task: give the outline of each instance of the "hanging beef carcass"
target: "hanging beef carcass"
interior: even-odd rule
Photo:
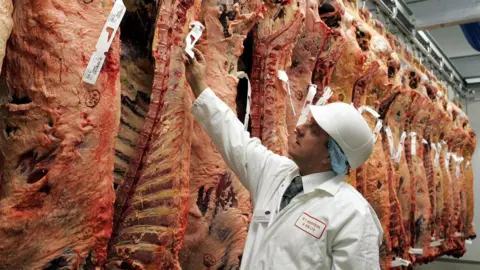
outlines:
[[[450,101],[447,108],[452,120],[452,124],[448,139],[449,150],[450,157],[448,167],[451,181],[450,184],[453,200],[453,216],[451,217],[451,221],[454,233],[454,238],[455,246],[454,250],[449,251],[450,254],[456,257],[461,257],[466,252],[464,239],[465,215],[464,216],[466,204],[464,193],[463,176],[460,170],[460,166],[463,161],[461,155],[463,146],[468,142],[469,136],[468,132],[464,129],[460,117],[466,120],[466,116],[460,116],[459,113],[460,110]]]
[[[324,60],[320,57],[320,53],[329,58],[334,51],[328,49],[327,46],[335,38],[336,30],[329,28],[320,17],[319,11],[318,1],[314,0],[307,0],[305,8],[305,25],[302,32],[299,34],[298,39],[292,51],[292,62],[291,67],[286,71],[289,78],[293,101],[295,108],[296,115],[294,115],[293,110],[290,109],[291,105],[288,98],[285,100],[287,109],[286,111],[287,119],[289,145],[295,138],[295,130],[299,116],[300,116],[306,99],[310,84],[312,84],[312,76],[316,63]]]
[[[447,142],[449,138],[449,134],[452,127],[452,123],[451,119],[446,112],[446,101],[442,111],[445,113],[444,119],[445,123],[444,128],[441,132],[440,137],[440,143],[437,147],[437,151],[440,151],[439,163],[442,170],[442,180],[443,192],[444,208],[442,212],[442,221],[443,229],[445,233],[445,238],[442,247],[442,253],[447,253],[455,249],[454,238],[454,233],[455,229],[451,221],[454,214],[453,212],[454,206],[452,190],[451,183],[451,178],[449,170],[449,166],[451,155]]]
[[[465,181],[466,189],[466,202],[467,206],[466,219],[466,228],[465,237],[468,239],[476,239],[476,234],[473,222],[474,214],[474,184],[473,177],[472,158],[476,145],[476,136],[471,127],[469,123],[465,128],[469,134],[469,140],[463,149],[463,156],[465,160],[463,164],[463,169]]]
[[[249,194],[229,169],[208,136],[200,125],[195,120],[192,135],[192,149],[190,163],[190,191],[189,212],[185,237],[180,254],[180,263],[183,269],[198,269],[205,266],[211,269],[234,269],[239,267],[247,234],[248,218],[250,214],[249,199]],[[201,39],[196,46],[204,55],[207,63],[206,82],[219,97],[235,111],[235,102],[237,94],[237,63],[242,52],[244,40],[256,21],[262,6],[260,1],[250,1],[244,5],[228,6],[217,7],[215,1],[203,1],[198,20],[206,27]]]
[[[408,132],[408,137],[406,141],[405,150],[408,165],[409,165],[411,181],[415,188],[414,229],[413,227],[411,246],[419,252],[414,252],[419,261],[422,256],[427,256],[429,253],[431,238],[431,228],[432,206],[430,202],[430,196],[426,170],[424,166],[424,131],[432,113],[433,105],[428,97],[415,91],[411,91],[413,99],[407,112],[408,116],[407,126]]]
[[[119,39],[115,37],[95,85],[82,83],[82,77],[112,5],[112,1],[96,1],[88,4],[80,1],[21,1],[15,1],[13,17],[14,26],[7,48],[4,70],[8,85],[8,103],[1,104],[0,167],[0,260],[0,269],[78,269],[84,265],[101,266],[106,257],[106,248],[112,229],[113,203],[114,199],[112,174],[114,158],[113,149],[119,122],[119,96],[120,92],[119,75]]]
[[[338,27],[340,31],[345,38],[345,44],[339,49],[343,49],[335,60],[336,62],[331,74],[330,82],[327,86],[333,90],[333,95],[330,102],[339,101],[348,103],[352,102],[354,84],[367,69],[367,65],[365,65],[367,60],[365,51],[369,50],[371,34],[366,30],[367,26],[365,22],[361,21],[358,17],[357,11],[346,8],[339,2],[334,1],[330,1],[333,11],[321,14],[321,18],[331,18],[325,22],[332,28]],[[322,7],[326,8],[328,7],[325,3]],[[332,21],[331,26],[327,22]],[[333,20],[338,17],[337,21]]]
[[[383,29],[381,24],[378,21],[374,24],[378,32],[365,25],[365,30],[372,38],[369,49],[366,53],[369,65],[365,73],[355,82],[353,90],[353,103],[355,107],[359,108],[370,127],[377,137],[381,123],[375,114],[380,108],[380,104],[388,100],[393,90],[392,76],[389,75],[387,62],[392,51],[388,42],[381,34]],[[394,209],[397,213],[391,213],[391,201],[395,201],[396,195],[390,193],[389,188],[388,177],[389,173],[388,168],[391,164],[391,160],[385,156],[381,135],[376,140],[371,157],[361,167],[357,169],[354,175],[356,180],[357,188],[369,202],[371,204],[380,220],[384,233],[384,242],[380,248],[381,262],[382,269],[389,269],[392,258],[392,239],[395,239],[390,234],[390,219],[392,214],[399,216],[401,214],[399,209]],[[398,247],[398,236],[395,240]]]
[[[425,128],[424,133],[424,163],[429,190],[430,203],[432,208],[431,225],[431,231],[432,243],[427,255],[424,252],[423,260],[427,261],[431,261],[436,257],[440,255],[441,251],[440,245],[444,238],[444,232],[441,218],[444,206],[442,172],[439,162],[440,154],[440,146],[439,139],[440,133],[443,129],[443,119],[445,119],[443,112],[432,102],[435,101],[438,89],[431,82],[426,85],[426,90],[432,104],[432,112]]]
[[[119,188],[115,204],[114,229],[109,249],[109,268],[114,269],[141,267],[167,269],[179,269],[178,252],[183,241],[187,221],[192,118],[188,111],[191,101],[185,88],[184,67],[181,59],[184,52],[184,41],[189,29],[189,24],[194,15],[192,7],[199,3],[192,0],[184,1],[166,1],[158,2],[156,23],[152,49],[155,62],[155,70],[151,100],[145,122],[123,183]]]
[[[384,135],[387,143],[385,144],[384,151],[387,151],[392,160],[396,175],[396,179],[392,179],[392,185],[397,195],[401,205],[402,215],[402,219],[404,226],[406,237],[405,241],[407,249],[410,247],[410,242],[413,225],[414,215],[414,205],[415,199],[414,186],[411,179],[405,155],[404,145],[407,134],[405,128],[407,117],[407,111],[412,100],[412,97],[409,91],[402,89],[400,85],[385,115]]]
[[[251,124],[252,136],[259,137],[268,149],[278,154],[287,155],[288,141],[287,126],[285,116],[287,110],[292,110],[292,106],[286,106],[289,95],[288,85],[279,80],[277,73],[280,70],[286,70],[291,64],[291,56],[298,34],[302,31],[305,15],[305,3],[301,1],[273,1],[274,3],[268,1],[263,12],[263,18],[259,20],[254,36],[254,42],[255,46],[254,50],[252,72],[251,76],[252,88],[252,101]]]
[[[10,35],[12,30],[13,24],[12,16],[13,8],[12,0],[3,0],[0,4],[0,25],[2,25],[2,28],[0,30],[0,73],[2,70],[2,66],[5,54],[6,47],[7,41]]]

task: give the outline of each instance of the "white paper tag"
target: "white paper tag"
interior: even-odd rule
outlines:
[[[309,112],[309,107],[312,103],[313,99],[314,98],[317,91],[317,85],[313,84],[309,84],[307,95],[302,109],[302,112],[298,120],[296,125],[298,126],[302,125],[306,122]]]
[[[464,233],[460,232],[455,232],[454,237],[464,237]]]
[[[472,245],[473,243],[473,241],[471,240],[465,240],[465,244]]]
[[[372,107],[368,106],[360,106],[362,107],[358,108],[358,110],[362,115],[365,112],[369,112],[371,114],[376,118],[379,118],[380,116]]]
[[[383,121],[379,119],[380,120],[377,120],[376,126],[373,132],[374,136],[374,142],[376,142],[378,138],[378,136],[380,132],[383,125]]]
[[[470,161],[467,161],[465,167],[466,170],[471,164]]]
[[[416,156],[416,133],[414,132],[410,132],[409,134],[411,138],[411,154],[412,156]]]
[[[311,216],[306,213],[302,213],[302,214],[297,220],[295,223],[295,226],[306,233],[318,239],[320,239],[324,232],[326,228],[326,224],[319,220]]]
[[[259,209],[254,211],[253,219],[252,221],[256,223],[268,223],[271,221],[272,215],[271,211],[263,209]]]
[[[295,108],[294,106],[292,97],[291,92],[290,86],[287,73],[286,72],[282,70],[278,70],[277,73],[278,79],[284,82],[287,86],[288,93],[292,109],[294,117],[295,116],[296,116]]]
[[[189,56],[193,59],[195,57],[194,53],[192,49],[193,49],[196,43],[200,38],[205,28],[201,23],[197,21],[193,21],[192,23],[191,21],[190,28],[192,29],[186,37],[186,45],[185,50]]]
[[[404,147],[405,140],[407,136],[407,133],[405,132],[403,132],[400,139],[398,149],[397,147],[396,153],[395,162],[399,163],[401,159],[402,154]]]
[[[330,99],[333,94],[333,92],[330,87],[329,88],[328,86],[324,88],[323,94],[321,98],[319,99],[315,105],[318,106],[325,105],[329,99]]]
[[[427,140],[423,139],[422,138],[422,143],[428,145],[429,144]]]
[[[396,157],[396,151],[394,146],[393,137],[391,130],[389,126],[384,126],[384,130],[387,136],[388,141],[390,149],[391,159],[395,161]]]
[[[92,55],[83,76],[82,80],[87,83],[91,84],[95,84],[103,65],[106,56],[105,55],[108,51],[115,36],[121,21],[126,11],[126,8],[122,0],[116,0],[104,26],[96,45],[96,51]],[[109,32],[106,30],[111,30],[111,34],[109,36]]]
[[[238,72],[237,73],[237,77],[240,79],[246,79],[248,84],[247,96],[247,100],[245,116],[244,121],[244,130],[247,131],[248,129],[249,119],[251,103],[251,84],[247,74],[245,72],[241,71],[240,71]]]
[[[419,255],[423,255],[424,251],[423,253],[423,249],[419,248],[410,248],[409,250],[409,254]]]
[[[104,61],[106,57],[104,53],[95,51],[92,55],[89,62],[84,74],[83,79],[84,82],[91,84],[95,84],[101,70],[103,66]]]
[[[391,267],[410,266],[409,265],[411,264],[410,261],[402,259],[403,258],[395,258],[391,263]]]
[[[430,247],[434,247],[441,246],[442,244],[441,242],[444,240],[436,240],[438,241],[433,241],[430,243]]]

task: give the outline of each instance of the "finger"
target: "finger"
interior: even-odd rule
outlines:
[[[190,66],[192,63],[190,56],[186,53],[183,55],[182,56],[183,61],[186,66]]]
[[[205,61],[205,59],[202,53],[197,48],[193,48],[193,51],[195,55],[196,60],[201,63],[204,63]]]

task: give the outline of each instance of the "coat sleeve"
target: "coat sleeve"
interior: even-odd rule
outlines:
[[[376,216],[367,206],[365,209],[352,211],[349,219],[337,234],[333,242],[332,251],[332,256],[333,260],[332,269],[339,270],[353,269],[364,270],[380,270],[379,259],[379,247],[383,232],[375,220]]]
[[[257,197],[258,191],[262,181],[269,179],[268,175],[276,168],[282,164],[293,162],[288,159],[288,158],[275,154],[264,147],[258,138],[250,138],[250,134],[244,130],[244,126],[238,119],[232,110],[221,100],[217,97],[211,89],[207,88],[202,93],[197,99],[192,106],[192,112],[198,123],[202,126],[213,142],[219,152],[228,166],[237,176],[241,182],[249,191],[254,199]]]

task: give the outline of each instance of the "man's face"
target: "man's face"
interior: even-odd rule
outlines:
[[[329,136],[315,121],[310,115],[305,124],[301,125],[296,128],[296,140],[292,142],[289,148],[289,155],[297,164],[306,162],[310,162],[313,160],[320,162],[325,159],[328,155],[328,151],[327,147]]]

